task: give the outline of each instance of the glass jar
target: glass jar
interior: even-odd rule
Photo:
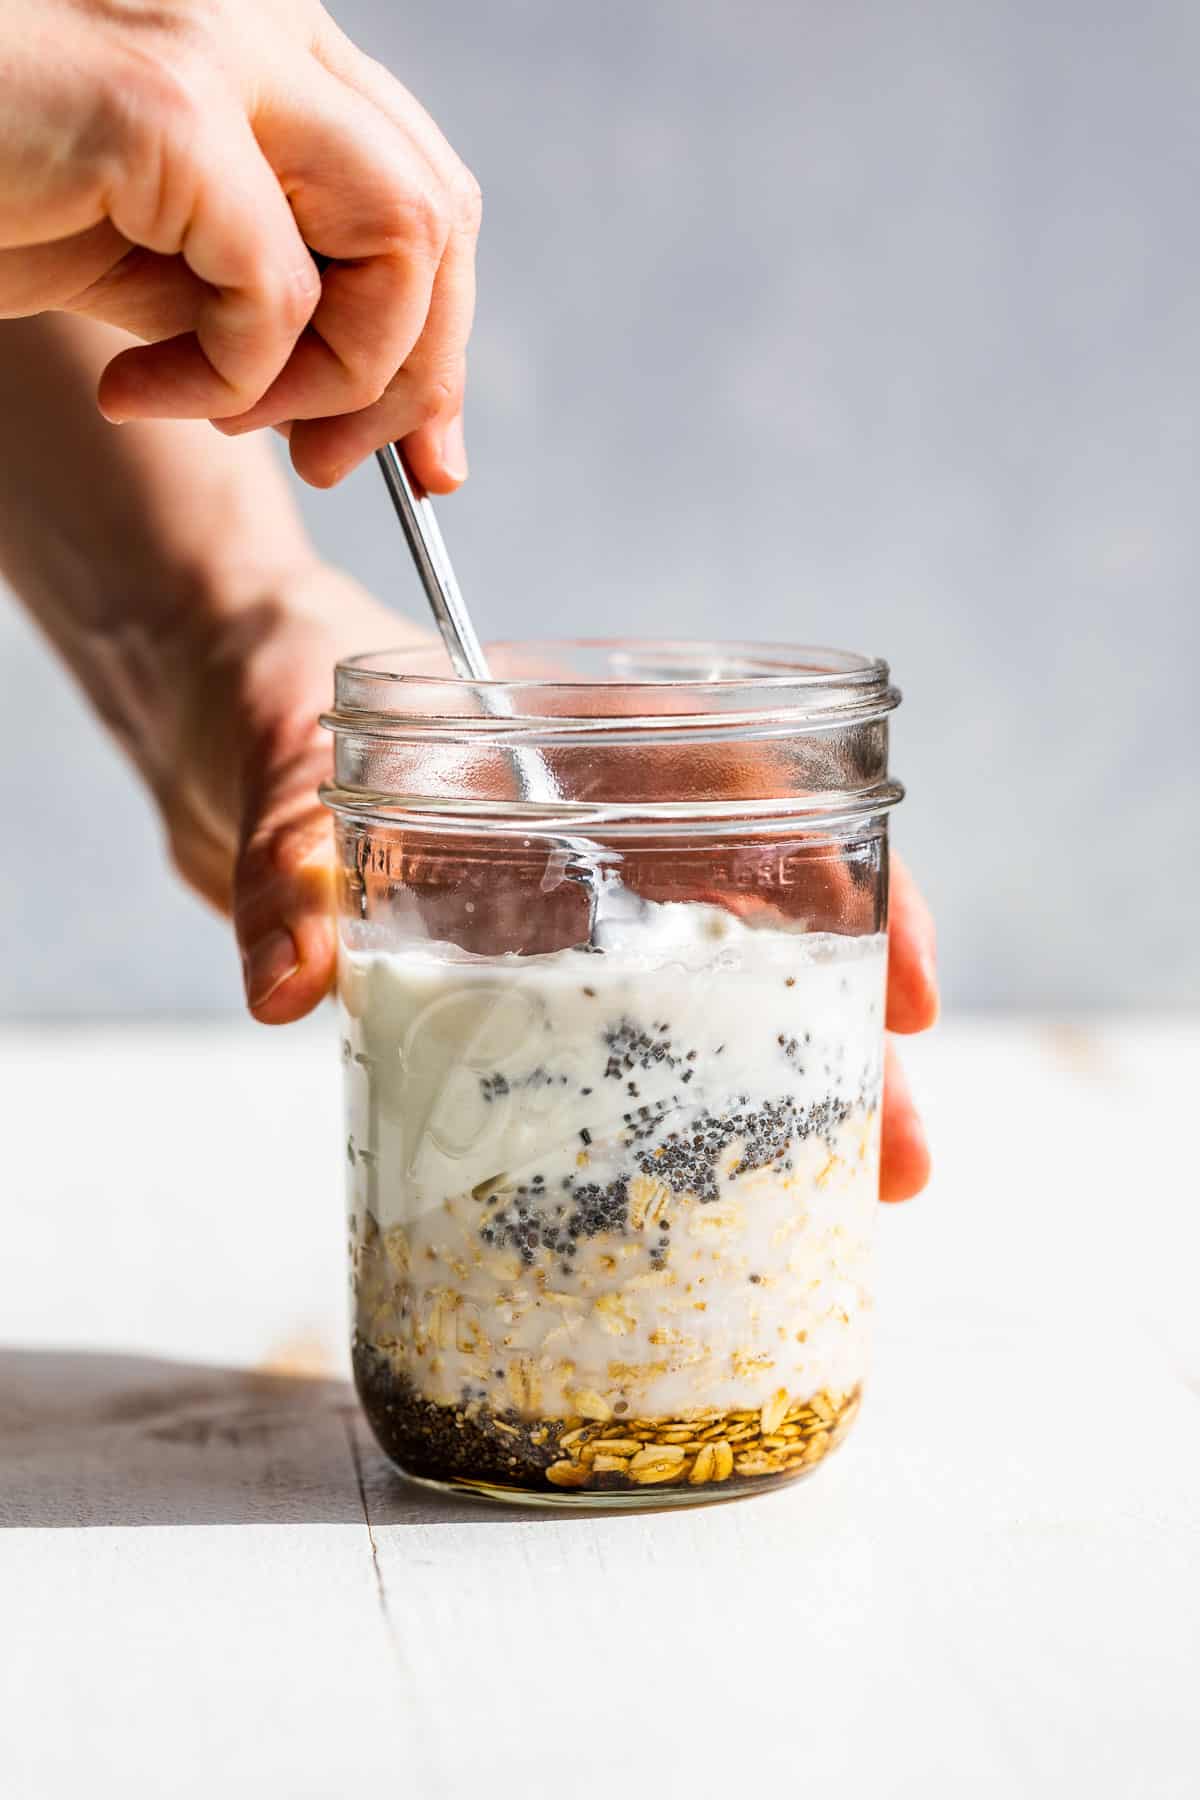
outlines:
[[[336,815],[355,1375],[361,1401],[382,1448],[407,1477],[495,1497],[586,1506],[671,1505],[765,1491],[810,1473],[839,1442],[856,1414],[867,1362],[885,1008],[888,811],[903,792],[887,775],[888,715],[899,699],[884,663],[844,653],[750,644],[594,642],[497,646],[490,684],[454,681],[439,649],[361,656],[336,670],[335,779],[323,795]]]

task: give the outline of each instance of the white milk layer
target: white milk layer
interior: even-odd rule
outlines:
[[[603,927],[597,952],[562,951],[542,957],[473,958],[436,944],[398,951],[347,950],[342,959],[351,1215],[359,1253],[359,1329],[425,1397],[457,1406],[465,1396],[540,1417],[672,1416],[693,1408],[754,1408],[783,1386],[795,1400],[825,1388],[847,1391],[863,1376],[877,1167],[886,940],[748,926],[721,908],[663,903]]]

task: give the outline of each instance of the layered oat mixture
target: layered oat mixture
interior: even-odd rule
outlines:
[[[851,1422],[866,1361],[870,1247],[876,1188],[886,941],[750,926],[707,904],[648,904],[597,931],[591,947],[535,957],[470,957],[437,943],[389,953],[361,942],[344,950],[341,975],[350,1124],[347,1142],[359,1389],[383,1448],[414,1475],[552,1492],[708,1486],[786,1478],[813,1468]]]

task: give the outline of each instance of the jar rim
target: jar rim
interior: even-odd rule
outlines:
[[[485,682],[456,677],[440,644],[364,652],[336,664],[334,708],[322,720],[331,729],[395,736],[415,731],[434,735],[505,736],[552,733],[555,739],[618,733],[697,736],[786,731],[866,720],[891,711],[900,701],[885,660],[836,649],[744,640],[604,638],[544,639],[490,644],[489,659],[495,670],[515,669]]]
[[[359,653],[339,660],[336,669],[350,677],[367,677],[385,682],[479,688],[588,689],[673,687],[708,691],[742,685],[819,687],[886,679],[889,671],[885,660],[830,647],[798,645],[776,641],[586,637],[569,639],[500,640],[488,646],[491,663],[520,651],[550,661],[565,651],[601,652],[615,657],[650,652],[657,658],[703,662],[718,654],[729,673],[684,675],[657,672],[650,678],[624,673],[617,679],[579,679],[562,675],[525,675],[466,681],[454,674],[440,644],[410,645]],[[445,665],[433,671],[426,666],[433,660]]]

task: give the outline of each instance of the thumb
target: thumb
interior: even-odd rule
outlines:
[[[336,961],[334,845],[330,817],[315,796],[316,783],[327,771],[327,755],[319,749],[267,772],[255,785],[245,814],[234,879],[234,921],[241,954],[247,1004],[252,1015],[265,1025],[294,1022],[310,1012],[332,988]]]

